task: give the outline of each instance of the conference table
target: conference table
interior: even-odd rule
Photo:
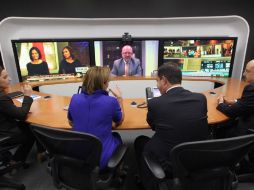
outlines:
[[[63,108],[70,104],[71,97],[67,96],[62,96],[34,91],[33,93],[41,96],[42,97],[33,101],[29,115],[28,113],[27,121],[33,125],[45,126],[54,128],[71,129],[67,117],[67,111]],[[207,81],[215,83],[220,87],[202,92],[206,96],[207,100],[208,112],[208,123],[211,125],[219,123],[225,121],[229,118],[223,114],[216,109],[217,103],[217,99],[219,95],[224,95],[229,98],[235,99],[240,97],[242,93],[244,87],[246,83],[237,79],[231,78],[207,77],[183,77],[183,80],[196,81]],[[145,98],[132,98],[130,99],[124,99],[123,104],[125,113],[125,117],[124,121],[121,126],[118,127],[117,130],[121,130],[148,129],[150,128],[146,121],[147,108],[138,108],[131,105],[134,100],[138,104],[145,102]],[[81,82],[82,79],[78,78],[72,78],[74,79],[54,80],[44,81],[30,82],[29,84],[33,87],[37,87],[45,85],[60,84]],[[116,77],[111,80],[155,80],[155,78],[151,77]],[[19,91],[24,83],[16,83],[18,84],[11,85],[8,91],[11,92],[15,91]],[[14,99],[14,103],[18,106],[22,104]],[[46,96],[50,96],[50,98],[43,98]],[[195,111],[195,108],[192,109]]]

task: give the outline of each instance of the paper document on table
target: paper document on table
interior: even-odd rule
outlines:
[[[41,96],[40,95],[32,94],[30,97],[34,100],[41,98]],[[21,98],[17,98],[16,100],[22,103],[23,102],[23,98],[25,97],[19,97]]]

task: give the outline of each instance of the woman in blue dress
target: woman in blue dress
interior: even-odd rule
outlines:
[[[74,131],[85,132],[93,135],[99,138],[102,144],[102,151],[100,163],[100,169],[104,169],[106,167],[109,160],[116,149],[118,145],[122,143],[120,135],[117,133],[112,133],[112,120],[116,126],[120,125],[124,118],[123,101],[121,92],[119,88],[113,89],[109,89],[115,97],[109,96],[107,90],[109,83],[110,69],[106,67],[100,67],[96,66],[89,69],[84,77],[83,84],[83,91],[81,94],[77,94],[73,95],[69,106],[68,113],[68,118],[72,126]]]

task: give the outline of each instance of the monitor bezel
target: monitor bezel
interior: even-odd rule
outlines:
[[[91,67],[96,65],[95,61],[95,57],[94,42],[97,41],[119,41],[123,42],[122,37],[117,37],[119,38],[56,38],[34,39],[19,39],[11,40],[14,55],[19,81],[22,82],[23,80],[21,74],[20,66],[17,53],[17,49],[15,43],[34,42],[76,42],[85,41],[89,43],[89,51],[90,65]],[[158,46],[158,63],[157,68],[159,68],[162,64],[163,66],[163,61],[164,45],[165,41],[174,40],[234,40],[232,55],[230,63],[229,75],[228,78],[232,77],[232,72],[234,64],[234,61],[237,44],[238,37],[224,36],[211,36],[195,37],[191,36],[189,37],[132,37],[132,41],[140,41],[151,40],[158,41],[159,45]],[[201,76],[196,76],[199,77],[203,77]]]

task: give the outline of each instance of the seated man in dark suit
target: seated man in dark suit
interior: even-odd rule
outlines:
[[[228,126],[225,133],[225,137],[230,137],[235,136],[246,135],[247,133],[247,129],[254,129],[254,59],[250,61],[249,61],[246,66],[245,71],[243,74],[248,85],[246,85],[244,89],[241,97],[237,100],[230,100],[226,98],[223,96],[219,96],[217,109],[232,119],[236,121],[233,125],[228,124],[225,126]],[[234,122],[229,122],[232,123]]]
[[[185,142],[208,139],[209,135],[207,117],[207,102],[206,97],[202,94],[190,92],[181,87],[182,75],[180,68],[176,64],[172,63],[173,64],[165,64],[158,68],[157,85],[162,95],[158,97],[149,100],[148,105],[147,122],[155,132],[152,138],[141,136],[135,140],[135,150],[138,163],[139,163],[140,169],[141,180],[146,189],[157,190],[157,182],[144,163],[142,155],[144,153],[154,156],[152,157],[159,162],[166,173],[168,177],[172,177],[172,169],[170,159],[170,150],[176,145]]]
[[[125,45],[122,49],[122,58],[114,61],[113,67],[111,71],[111,75],[114,76],[142,76],[142,70],[140,60],[132,57],[133,55],[133,50],[131,46],[127,45]]]

